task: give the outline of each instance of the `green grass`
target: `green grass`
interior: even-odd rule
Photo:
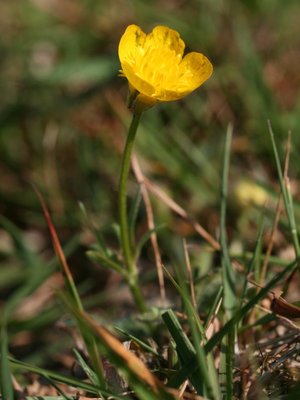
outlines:
[[[254,1],[137,1],[109,2],[89,0],[57,3],[25,1],[21,6],[16,2],[0,4],[0,176],[0,388],[2,399],[75,399],[78,391],[83,398],[162,400],[173,399],[181,389],[184,398],[241,399],[257,390],[258,398],[294,399],[299,393],[298,329],[295,322],[273,314],[270,309],[274,291],[292,303],[299,300],[299,219],[300,215],[299,184],[300,165],[298,161],[300,100],[299,62],[300,12],[297,0],[264,2]],[[173,206],[149,189],[154,228],[148,228],[146,210],[140,186],[131,172],[127,185],[129,213],[128,229],[131,254],[139,269],[139,288],[145,299],[147,311],[133,301],[129,288],[132,282],[123,267],[117,211],[119,174],[126,133],[132,116],[126,105],[127,88],[125,79],[118,76],[117,44],[126,26],[134,22],[149,32],[156,24],[165,24],[179,31],[189,51],[201,51],[211,59],[214,66],[214,75],[203,87],[181,101],[161,104],[144,113],[139,126],[134,150],[145,178],[173,201]],[[166,286],[166,302],[161,299],[151,239],[156,234]],[[239,196],[237,189],[245,180],[253,185],[246,202]],[[255,199],[256,188],[265,189],[267,203]],[[175,211],[176,203],[188,214],[184,219]],[[39,199],[31,184],[42,194]],[[194,230],[196,222],[203,230]]]

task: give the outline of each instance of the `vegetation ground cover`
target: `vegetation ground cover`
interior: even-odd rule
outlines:
[[[148,1],[44,1],[26,0],[0,3],[0,81],[2,90],[0,96],[0,285],[1,345],[0,386],[3,400],[18,399],[133,398],[143,399],[200,398],[295,399],[299,394],[299,328],[297,324],[299,294],[299,172],[299,112],[300,8],[296,0],[283,4],[279,1]],[[214,64],[214,74],[200,90],[177,102],[161,104],[143,113],[134,147],[134,156],[128,187],[131,237],[138,263],[141,289],[147,305],[147,312],[139,312],[118,264],[121,259],[117,206],[118,181],[126,133],[132,116],[126,105],[127,82],[119,76],[118,43],[126,27],[133,22],[149,32],[155,25],[168,25],[179,32],[189,51],[204,52]]]

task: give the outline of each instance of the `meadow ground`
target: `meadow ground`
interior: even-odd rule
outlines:
[[[297,324],[299,292],[300,144],[300,10],[298,0],[283,1],[167,0],[163,1],[115,0],[24,0],[0,3],[0,291],[1,338],[0,389],[3,400],[22,399],[48,400],[98,398],[157,400],[206,398],[213,399],[300,399],[299,328]],[[128,182],[129,242],[139,272],[138,281],[125,268],[118,218],[118,186],[123,150],[133,112],[126,107],[127,81],[119,75],[118,45],[125,28],[133,22],[149,33],[155,25],[166,25],[178,31],[185,42],[187,51],[203,52],[215,68],[212,77],[196,91],[181,100],[159,104],[143,113],[134,145],[134,157]],[[136,284],[143,297],[138,300]]]

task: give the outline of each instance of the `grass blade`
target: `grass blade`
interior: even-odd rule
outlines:
[[[42,195],[36,187],[33,187],[40,201],[44,214],[45,218],[47,222],[55,252],[60,262],[61,269],[65,282],[65,284],[69,292],[76,307],[79,311],[83,311],[83,306],[79,295],[74,282],[72,274],[66,259],[61,245],[53,223],[49,212],[43,199]],[[84,339],[89,355],[91,359],[98,378],[100,384],[105,388],[105,381],[103,373],[103,368],[100,357],[98,353],[98,349],[96,345],[94,340],[89,333],[84,331],[83,327],[80,325],[78,325]]]
[[[283,176],[281,164],[277,147],[275,140],[274,133],[270,121],[268,121],[268,128],[270,136],[277,169],[281,191],[283,196],[284,205],[288,220],[296,256],[299,257],[300,255],[300,246],[297,232],[297,228],[295,218],[292,198],[289,185],[288,178]]]
[[[91,260],[101,264],[102,267],[113,270],[124,276],[126,275],[126,271],[119,264],[113,260],[102,254],[97,250],[88,250],[86,253],[87,255]]]
[[[156,226],[152,229],[147,230],[141,237],[137,244],[136,243],[135,251],[135,255],[134,253],[135,259],[138,259],[142,250],[143,247],[151,237],[152,234],[153,236],[153,233],[156,233],[161,230],[165,228],[166,226],[165,224],[161,224]]]
[[[208,374],[208,367],[206,357],[202,347],[201,348],[200,357],[183,330],[176,316],[172,310],[169,310],[161,315],[170,333],[176,344],[176,349],[183,366],[189,366],[192,360],[197,359],[200,374],[195,371],[188,374],[188,378],[200,396],[207,392],[209,398],[216,398],[213,394],[213,389]],[[175,378],[171,378],[168,384],[171,387],[179,387],[181,383],[178,383]]]
[[[14,400],[14,392],[9,363],[8,358],[8,340],[6,328],[6,324],[3,324],[1,330],[1,356],[0,375],[1,377],[0,382],[0,386],[3,399],[10,400]]]
[[[42,195],[38,189],[34,185],[34,189],[38,197],[43,210],[44,215],[48,226],[52,241],[55,252],[60,262],[62,272],[65,280],[66,286],[73,298],[76,303],[77,307],[82,310],[83,308],[80,298],[78,293],[70,270],[57,234],[49,212],[47,208],[44,200]]]
[[[134,198],[133,203],[131,207],[128,220],[129,230],[131,245],[134,250],[135,246],[135,231],[136,223],[140,206],[142,197],[140,188],[138,188],[137,192]]]
[[[98,383],[98,378],[96,374],[94,372],[88,365],[80,354],[75,348],[74,350],[73,350],[78,361],[83,370],[92,383],[92,384],[97,385]],[[100,395],[101,395],[100,391],[99,394]]]
[[[222,270],[223,276],[224,298],[223,304],[228,318],[232,317],[237,306],[235,274],[232,265],[229,254],[226,229],[226,214],[228,191],[228,179],[229,171],[230,153],[232,137],[232,126],[230,125],[227,129],[223,162],[223,169],[221,187],[221,199],[220,222],[220,233],[221,255]],[[226,395],[228,399],[232,398],[233,392],[233,363],[234,351],[235,331],[235,327],[233,324],[228,331],[227,339],[222,343],[226,350],[222,352],[221,363],[225,365],[226,387]]]
[[[205,345],[205,352],[210,353],[214,347],[220,343],[227,333],[228,334],[232,326],[236,324],[262,299],[287,275],[296,269],[299,265],[300,259],[296,259],[291,263],[286,266],[282,271],[274,276],[264,288],[263,288],[250,300],[240,309],[236,311],[232,318],[224,325],[222,329],[215,334]],[[197,360],[194,359],[189,366],[185,366],[179,371],[178,371],[172,379],[176,381],[178,385],[182,384],[189,374],[197,368]]]
[[[68,385],[88,392],[97,395],[101,392],[101,395],[111,397],[117,400],[122,400],[128,398],[125,396],[119,396],[105,389],[101,388],[98,384],[94,384],[72,377],[63,375],[56,372],[51,371],[35,366],[29,364],[9,357],[9,360],[13,368],[17,370],[22,370],[35,373],[47,379],[61,383],[63,383]]]
[[[223,287],[221,286],[219,290],[211,307],[210,308],[208,313],[203,327],[206,330],[211,320],[211,319],[215,313],[220,302],[222,298],[223,292]]]
[[[129,333],[118,327],[114,327],[114,329],[122,334],[127,338],[131,340],[140,346],[141,348],[157,357],[159,359],[163,358],[162,357],[160,354],[149,345],[144,342],[135,336]]]
[[[180,332],[182,329],[175,315],[169,312],[165,313],[165,317],[164,321],[171,330],[170,332],[177,346],[178,351],[182,358],[184,365],[190,365],[190,361],[191,357],[197,360],[200,373],[189,374],[189,379],[199,394],[209,394],[209,397],[214,398],[219,398],[219,387],[215,368],[212,355],[210,354],[206,355],[202,346],[206,343],[206,336],[205,331],[200,321],[196,311],[189,298],[188,291],[184,284],[185,280],[180,274],[179,270],[177,270],[178,280],[183,283],[180,285],[177,283],[167,270],[165,270],[174,286],[180,294],[186,310],[195,348],[192,345],[183,332]],[[172,377],[169,383],[170,387],[179,387],[182,382],[178,385],[176,379]]]
[[[220,242],[221,246],[222,268],[223,274],[224,296],[224,307],[228,313],[230,317],[236,308],[237,304],[236,298],[235,279],[234,273],[231,262],[229,254],[227,242],[226,225],[226,211],[228,192],[228,177],[229,169],[230,151],[232,136],[232,126],[229,126],[227,130],[223,162],[223,168],[221,190],[221,199],[220,222]]]
[[[131,387],[133,387],[141,400],[174,400],[173,396],[166,391],[161,383],[150,371],[138,357],[126,349],[119,340],[110,333],[107,329],[93,321],[87,314],[75,307],[67,296],[61,295],[62,300],[80,326],[84,327],[94,337],[97,344],[105,356],[109,358],[112,363],[119,369],[128,381]]]

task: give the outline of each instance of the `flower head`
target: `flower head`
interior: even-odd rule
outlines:
[[[170,101],[177,100],[187,95],[196,89],[202,84],[211,76],[213,68],[211,63],[203,54],[194,52],[189,53],[183,57],[185,45],[178,32],[167,27],[163,26],[156,26],[151,33],[146,34],[136,25],[128,26],[119,43],[119,56],[122,69],[121,72],[128,80],[132,95],[136,101],[150,107],[157,102]]]
[[[267,191],[256,183],[246,180],[242,180],[237,183],[234,192],[236,199],[241,206],[247,206],[252,205],[259,206],[263,206],[271,199]]]

